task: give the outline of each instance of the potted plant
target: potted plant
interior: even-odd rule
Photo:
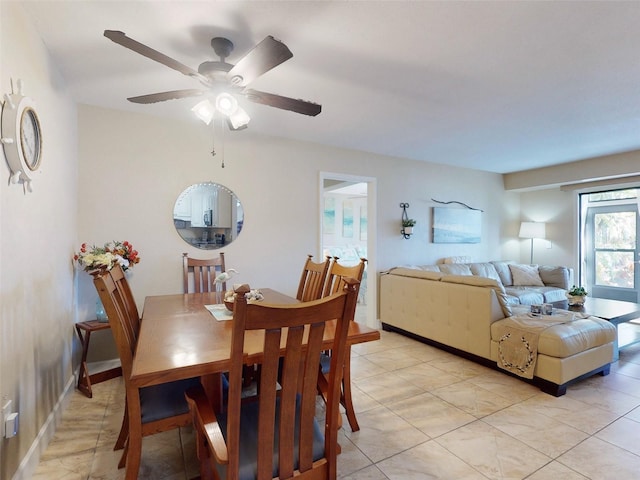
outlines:
[[[413,228],[416,224],[416,220],[412,219],[407,219],[402,221],[402,223],[403,229],[405,234],[410,235],[413,233]]]
[[[588,294],[584,287],[580,286],[573,285],[571,289],[566,293],[568,299],[569,305],[583,305],[585,302],[585,298]]]

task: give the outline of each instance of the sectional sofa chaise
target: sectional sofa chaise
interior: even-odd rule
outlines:
[[[565,267],[528,266],[505,262],[486,262],[482,263],[397,267],[380,275],[380,318],[384,330],[399,332],[529,380],[546,392],[558,396],[564,394],[569,383],[595,373],[608,374],[614,355],[615,327],[605,320],[555,308],[553,315],[530,315],[530,304],[563,302],[571,277],[571,271]]]

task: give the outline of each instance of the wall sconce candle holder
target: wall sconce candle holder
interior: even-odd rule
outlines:
[[[409,205],[408,203],[400,203],[400,207],[403,209],[402,218],[402,226],[401,233],[404,239],[409,239],[413,233],[413,228],[417,222],[413,219],[409,219],[407,212]]]

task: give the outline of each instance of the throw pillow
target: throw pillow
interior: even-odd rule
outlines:
[[[509,264],[509,268],[512,274],[514,286],[545,286],[540,277],[537,265],[531,265]]]
[[[453,264],[466,263],[470,263],[471,261],[471,257],[469,256],[454,256],[452,257],[447,257],[442,260],[443,265],[444,264]]]
[[[473,274],[470,268],[467,264],[443,264],[439,266],[441,272],[446,274],[455,275],[465,275],[472,276]]]
[[[471,263],[470,266],[471,272],[476,276],[484,277],[496,280],[496,281],[501,282],[501,279],[496,269],[493,264],[489,263]]]

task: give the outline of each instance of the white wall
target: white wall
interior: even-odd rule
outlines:
[[[295,295],[300,270],[307,254],[318,252],[320,196],[318,179],[321,171],[373,177],[377,179],[378,221],[378,271],[406,263],[433,263],[444,256],[469,255],[478,260],[502,259],[501,226],[506,217],[501,175],[339,149],[275,138],[260,137],[249,129],[228,134],[225,149],[225,169],[220,168],[220,159],[211,157],[210,130],[197,122],[185,123],[143,115],[126,113],[83,105],[79,107],[80,166],[79,227],[81,241],[100,244],[113,239],[128,240],[139,250],[142,261],[134,269],[131,284],[140,307],[146,295],[181,292],[181,253],[186,251],[194,256],[207,257],[211,252],[196,250],[182,241],[175,231],[172,220],[173,205],[180,192],[193,182],[212,181],[225,185],[239,196],[245,211],[245,223],[239,238],[225,249],[226,264],[241,272],[236,279],[256,287],[267,286]],[[475,245],[435,245],[430,240],[431,197],[444,201],[457,200],[483,210],[483,242]],[[408,241],[399,234],[401,215],[400,202],[410,202],[410,216],[418,220],[417,233]],[[92,314],[95,295],[88,279],[81,280],[79,301],[88,315]]]
[[[572,267],[577,274],[577,247],[578,241],[577,228],[577,202],[575,192],[566,192],[556,188],[520,193],[522,221],[546,222],[546,240],[534,239],[534,263],[549,265],[564,265]],[[531,244],[529,240],[520,240],[521,248],[521,258],[527,262],[529,261]]]
[[[37,462],[38,450],[28,451],[41,434],[45,436],[53,431],[53,419],[66,388],[73,388],[72,351],[74,340],[73,270],[70,259],[76,242],[77,206],[77,151],[76,110],[63,81],[36,33],[17,2],[0,2],[0,83],[2,94],[11,92],[10,79],[24,79],[24,93],[35,100],[43,132],[44,147],[41,172],[33,180],[34,193],[24,193],[22,186],[9,184],[10,171],[0,148],[0,324],[0,400],[11,400],[20,417],[20,430],[17,437],[0,440],[0,479],[20,478],[26,470],[22,470],[14,477],[20,463]]]

